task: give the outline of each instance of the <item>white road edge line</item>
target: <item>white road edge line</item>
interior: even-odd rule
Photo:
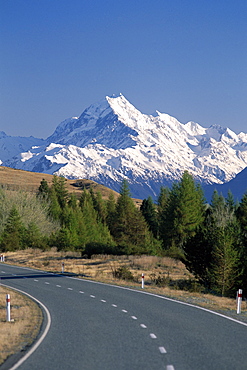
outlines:
[[[157,298],[162,299],[173,302],[179,304],[192,307],[221,317],[239,324],[247,327],[247,323],[238,320],[233,318],[217,312],[200,306],[197,306],[193,304],[181,301],[179,301],[175,299],[148,292],[143,291],[125,287],[114,285],[109,284],[101,282],[91,281],[93,280],[81,279],[77,278],[68,276],[65,277],[68,279],[78,280],[81,281],[81,280],[85,283],[90,283],[94,284],[107,286],[119,289],[127,290],[133,292],[141,294],[149,295]],[[13,266],[16,267],[18,266]]]
[[[108,286],[120,289],[128,290],[134,292],[148,295],[162,299],[174,302],[182,305],[186,305],[197,309],[202,310],[221,317],[247,327],[247,323],[238,320],[212,310],[192,304],[185,302],[179,301],[175,299],[148,292],[146,292],[138,290],[120,286],[108,284],[106,283],[93,281],[91,280],[75,278],[76,277],[65,276],[65,278],[70,279],[82,281],[88,283],[89,283]],[[26,267],[10,265],[8,266],[13,267],[31,271],[47,273],[46,271],[34,269]],[[49,272],[49,274],[51,274],[55,276],[59,276],[61,277],[62,275],[58,273],[53,273]]]
[[[14,370],[18,368],[21,364],[27,360],[39,346],[45,338],[50,328],[51,324],[51,318],[50,313],[46,306],[40,301],[31,295],[21,290],[2,284],[4,286],[17,291],[27,296],[28,296],[39,304],[44,310],[47,316],[47,324],[42,335],[26,354],[12,367],[11,366],[10,370]]]

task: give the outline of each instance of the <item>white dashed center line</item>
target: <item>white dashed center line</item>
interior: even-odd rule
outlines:
[[[166,347],[160,346],[162,347],[158,347],[161,354],[166,354],[167,352],[165,348]],[[166,370],[175,370],[174,366],[172,365],[167,365],[166,368]],[[156,339],[158,337],[153,333],[151,333],[149,334],[152,339]],[[148,327],[144,324],[140,324],[140,327],[145,329]],[[136,316],[132,316],[130,317],[134,320],[138,320]],[[124,313],[128,313],[128,311],[124,309],[120,310]],[[115,304],[111,304],[111,306],[116,308],[119,307]],[[106,300],[102,299],[100,301],[104,303],[106,303]],[[56,287],[61,288],[61,285],[58,285],[57,283]],[[73,288],[70,288],[69,286],[68,290],[73,291]],[[79,291],[80,294],[84,294],[84,291]],[[95,295],[90,295],[91,298],[95,298]],[[35,282],[39,282],[39,280],[38,279],[34,279]],[[45,284],[50,285],[50,283],[49,282],[45,282]],[[4,274],[6,272],[4,271],[0,271]],[[15,276],[17,275],[13,274],[11,275]],[[24,277],[22,278],[27,278],[25,277]]]
[[[164,354],[167,353],[166,349],[163,347],[159,347],[159,349],[160,353]],[[172,370],[171,368],[170,370]]]

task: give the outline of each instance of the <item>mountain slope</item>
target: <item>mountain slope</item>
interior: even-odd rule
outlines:
[[[14,158],[10,157],[2,163],[7,166],[31,171],[62,175],[70,179],[87,178],[119,191],[120,184],[125,177],[129,181],[132,197],[143,198],[150,195],[156,197],[160,190],[160,186],[168,186],[175,180],[179,179],[184,171],[188,170],[195,178],[203,184],[220,184],[229,181],[247,166],[247,134],[242,133],[238,135],[229,129],[217,125],[205,128],[194,122],[183,124],[173,117],[157,111],[154,115],[143,114],[132,105],[121,93],[118,97],[107,97],[101,101],[88,107],[79,118],[75,117],[63,121],[46,141],[40,145],[35,144],[26,151],[20,151]]]
[[[26,152],[28,150],[33,146],[38,146],[45,145],[46,141],[42,139],[38,139],[33,137],[34,136],[26,137],[18,137],[8,136],[5,132],[1,131],[0,132],[0,164],[9,159],[10,158],[14,157],[20,153],[22,152]]]

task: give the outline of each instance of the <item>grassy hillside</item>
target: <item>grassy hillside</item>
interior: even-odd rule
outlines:
[[[52,182],[53,175],[46,174],[20,170],[2,166],[0,166],[0,185],[6,186],[9,189],[14,190],[18,190],[20,189],[25,191],[36,192],[39,186],[42,179],[45,179],[50,186]],[[112,191],[116,198],[118,197],[118,193],[110,189],[91,180],[85,179],[79,179],[74,180],[67,180],[67,185],[69,193],[73,193],[73,192],[79,196],[84,188],[88,189],[92,188],[96,192],[101,192],[103,199],[107,199],[111,191]],[[142,200],[134,199],[135,203],[140,206]]]

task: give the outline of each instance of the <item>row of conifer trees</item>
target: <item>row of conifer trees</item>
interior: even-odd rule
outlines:
[[[223,295],[232,295],[238,287],[245,288],[247,279],[247,192],[239,203],[235,202],[231,193],[225,198],[214,191],[210,205],[206,202],[201,186],[197,184],[189,173],[185,172],[180,181],[173,183],[171,189],[161,188],[156,205],[150,197],[144,199],[140,208],[132,201],[127,181],[123,181],[119,195],[116,200],[112,191],[107,200],[103,200],[101,193],[83,189],[79,200],[75,194],[67,192],[66,179],[54,175],[51,186],[43,179],[36,194],[0,189],[0,245],[1,251],[16,250],[31,247],[46,249],[55,246],[59,250],[76,250],[90,257],[93,254],[138,254],[169,255],[180,259],[204,287]]]

